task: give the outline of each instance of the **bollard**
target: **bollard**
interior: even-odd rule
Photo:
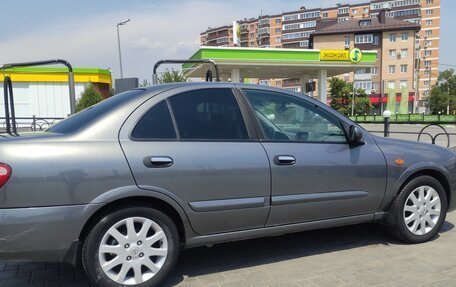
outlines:
[[[384,137],[389,137],[390,129],[390,122],[391,112],[389,110],[385,110],[383,113],[384,121]]]
[[[33,126],[32,124],[33,128],[33,131],[36,131],[36,115],[33,115]]]

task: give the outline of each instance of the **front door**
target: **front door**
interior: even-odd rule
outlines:
[[[323,108],[301,97],[258,89],[245,89],[243,91],[255,114],[264,135],[263,145],[269,157],[271,167],[272,181],[271,211],[267,225],[277,225],[374,213],[380,205],[385,192],[386,178],[386,166],[384,157],[372,138],[366,132],[364,145],[352,146],[348,144],[341,121]]]
[[[252,136],[244,121],[244,114],[230,88],[193,89],[179,88],[160,95],[155,96],[136,110],[128,120],[120,134],[120,141],[139,187],[167,194],[179,203],[184,209],[194,230],[200,234],[207,234],[246,229],[264,227],[269,211],[270,189],[270,169],[266,153],[256,138]]]

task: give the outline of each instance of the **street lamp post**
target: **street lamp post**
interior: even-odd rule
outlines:
[[[119,26],[126,25],[129,21],[130,23],[130,19],[125,20],[127,21],[123,21],[117,24],[117,29],[118,47],[119,57],[120,71],[120,75],[122,79],[123,77],[123,69],[122,65],[121,48],[120,39]]]

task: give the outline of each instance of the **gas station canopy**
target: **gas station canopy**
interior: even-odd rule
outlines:
[[[318,79],[319,83],[318,91],[322,102],[326,102],[326,95],[327,91],[326,78],[346,73],[353,72],[356,68],[373,67],[377,58],[377,51],[362,51],[356,48],[347,50],[292,49],[270,48],[214,47],[202,47],[189,59],[193,60],[210,59],[216,62],[219,68],[222,80],[227,82],[229,77],[232,82],[239,82],[241,78],[299,78],[304,85],[311,79]],[[205,64],[183,64],[184,76],[204,78],[207,70],[209,66]]]

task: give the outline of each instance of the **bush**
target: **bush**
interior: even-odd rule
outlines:
[[[88,84],[90,85],[86,86],[81,96],[76,105],[76,111],[78,112],[91,106],[100,102],[104,99],[100,92],[99,91],[93,84]]]

